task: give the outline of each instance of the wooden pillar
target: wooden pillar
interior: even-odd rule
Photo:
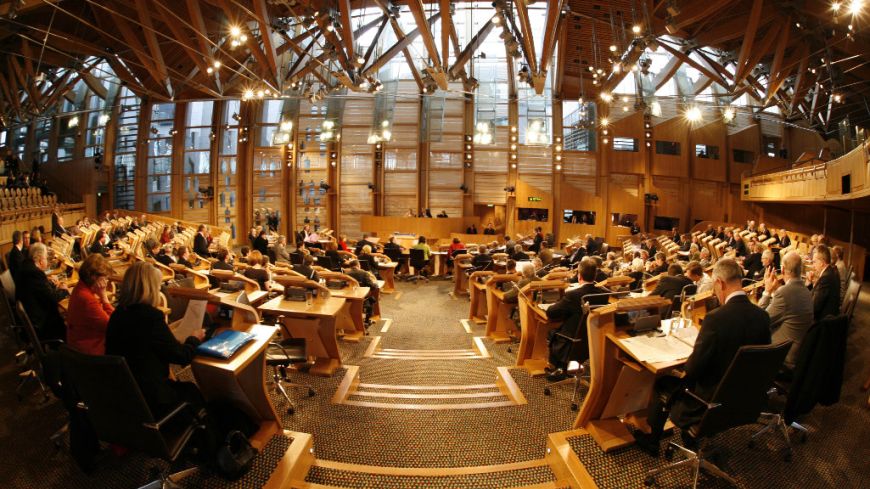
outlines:
[[[185,175],[184,170],[184,143],[185,123],[188,103],[176,103],[174,114],[172,141],[173,148],[171,158],[172,158],[171,169],[170,200],[171,210],[170,215],[176,219],[183,219],[183,206],[186,205],[183,191]]]
[[[562,239],[561,234],[561,228],[562,218],[561,209],[563,209],[561,198],[561,186],[563,179],[563,174],[562,170],[564,161],[563,158],[564,151],[563,142],[563,124],[562,101],[561,96],[554,95],[552,102],[552,142],[553,173],[552,184],[553,208],[550,212],[553,225],[553,234],[557,248]]]
[[[137,140],[135,158],[134,182],[135,208],[145,212],[151,212],[147,205],[147,156],[149,147],[150,131],[151,108],[152,104],[149,98],[143,96],[140,103],[139,122],[137,132]]]
[[[515,188],[518,180],[518,159],[513,159],[511,155],[518,153],[519,144],[518,137],[518,102],[516,94],[512,94],[509,99],[509,133],[507,171],[508,169],[508,179],[507,186]],[[516,232],[515,226],[516,218],[516,192],[507,194],[505,210],[506,234],[512,237]],[[510,149],[516,143],[517,151],[511,151]]]
[[[476,116],[474,95],[466,93],[464,101],[464,144],[471,144],[471,151],[463,151],[463,183],[466,189],[463,195],[463,216],[474,216],[474,152],[475,148],[473,140],[473,135],[475,132]],[[470,160],[467,155],[471,156]]]
[[[252,199],[253,193],[253,158],[255,142],[254,127],[253,123],[258,112],[259,105],[256,101],[250,100],[242,102],[240,106],[239,137],[237,160],[237,213],[240,229],[236,229],[237,242],[244,243],[248,232],[252,225],[253,219],[252,213],[253,205]]]

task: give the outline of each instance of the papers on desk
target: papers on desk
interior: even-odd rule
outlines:
[[[538,307],[543,310],[546,311],[549,307],[553,305],[552,303],[540,303],[542,304],[538,304]]]
[[[196,334],[202,327],[204,317],[206,310],[207,301],[203,300],[189,300],[184,317],[179,321],[178,325],[173,331],[174,336],[178,341],[183,342],[190,336],[196,336]]]
[[[677,336],[638,336],[636,337],[620,339],[621,345],[634,357],[641,362],[650,363],[672,362],[688,358],[691,354],[693,349],[685,340],[681,339]]]

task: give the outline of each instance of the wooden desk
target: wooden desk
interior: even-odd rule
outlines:
[[[499,275],[493,275],[486,284],[487,319],[486,326],[486,337],[491,339],[496,343],[502,343],[511,341],[512,333],[516,329],[516,325],[511,315],[516,305],[504,302],[505,292],[501,291],[505,283],[514,283],[520,278],[520,274],[501,274]]]
[[[307,355],[316,357],[315,365],[309,370],[312,374],[324,376],[332,376],[337,368],[342,365],[337,343],[336,324],[339,315],[347,300],[343,298],[333,297],[315,300],[309,307],[305,302],[287,301],[282,296],[278,296],[258,308],[262,313],[274,316],[284,315],[283,326],[287,329],[292,337],[304,337],[307,341]]]
[[[430,251],[430,258],[433,263],[433,276],[442,276],[447,274],[448,270],[447,271],[448,252],[444,251]]]
[[[706,291],[686,298],[681,307],[682,317],[690,319],[696,325],[701,325],[706,314],[718,306],[718,301],[714,296],[712,291]]]
[[[382,293],[389,294],[395,292],[395,282],[394,280],[395,270],[398,265],[398,262],[392,262],[386,263],[378,262],[377,264],[380,275],[384,282],[384,286],[381,290]]]
[[[469,287],[468,291],[470,295],[470,299],[469,320],[479,324],[486,323],[487,307],[487,302],[486,281],[494,273],[490,271],[478,271],[471,274],[469,278]]]
[[[516,362],[516,366],[524,368],[533,376],[544,375],[549,361],[549,353],[547,339],[549,331],[559,327],[562,322],[551,322],[548,318],[545,311],[539,307],[538,303],[533,300],[533,292],[549,290],[559,290],[562,295],[568,287],[567,283],[560,281],[550,282],[532,282],[523,287],[518,297],[519,310],[521,325],[521,340]]]
[[[453,292],[454,296],[467,295],[469,294],[468,285],[468,278],[465,273],[465,270],[473,267],[470,262],[472,257],[470,254],[461,254],[454,257],[454,288]]]
[[[345,305],[339,312],[336,323],[336,328],[342,335],[343,341],[355,342],[359,342],[365,334],[364,313],[363,304],[370,291],[370,287],[358,287],[355,289],[351,286],[340,289],[330,289],[332,296],[346,299]]]
[[[612,304],[591,310],[587,319],[590,359],[590,387],[573,428],[582,428],[590,433],[602,450],[606,452],[632,444],[634,440],[628,429],[619,418],[624,417],[635,420],[640,424],[645,424],[646,410],[650,401],[656,376],[682,363],[647,366],[636,361],[624,352],[615,339],[627,336],[616,324],[615,317],[617,313],[642,310],[657,314],[670,305],[670,301],[658,296],[623,299]]]
[[[603,287],[607,288],[611,290],[617,290],[623,287],[630,286],[635,280],[629,276],[625,275],[617,276],[610,277],[601,282],[595,284],[598,287]]]
[[[259,429],[249,440],[255,448],[262,449],[272,436],[282,431],[281,421],[267,392],[264,375],[266,367],[265,355],[269,342],[278,330],[277,326],[252,325],[249,332],[255,335],[255,340],[242,347],[230,360],[225,360],[202,356],[198,356],[193,359],[191,366],[196,382],[206,401],[211,402],[220,401],[229,402],[246,413],[250,419],[259,424]]]
[[[644,292],[652,292],[657,286],[662,277],[667,276],[667,272],[662,273],[645,280],[642,286]]]

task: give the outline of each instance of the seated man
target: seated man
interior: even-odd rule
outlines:
[[[473,257],[471,261],[473,267],[474,267],[478,270],[490,270],[492,267],[492,256],[487,253],[487,247],[484,245],[480,245],[478,248],[478,254]]]
[[[682,268],[679,264],[673,263],[668,268],[668,275],[661,278],[656,287],[650,295],[657,295],[672,301],[674,297],[680,295],[684,287],[694,283],[692,279],[683,274]]]
[[[302,264],[293,265],[292,268],[294,271],[302,275],[307,279],[317,282],[319,281],[319,277],[316,272],[313,268],[315,261],[314,257],[309,254],[304,254]]]
[[[209,250],[208,228],[204,225],[200,225],[194,238],[193,252],[202,258],[206,258],[210,255]]]
[[[516,287],[511,284],[505,285],[506,291],[503,298],[503,302],[514,304],[518,303],[519,291],[521,289],[529,283],[542,280],[536,275],[534,266],[530,263],[522,263],[519,267],[522,276],[516,283]],[[517,267],[516,261],[513,266]],[[513,260],[509,260],[510,264]]]
[[[756,241],[750,247],[751,251],[744,260],[743,265],[745,272],[745,277],[750,279],[757,280],[759,276],[763,277],[762,252],[762,245]]]
[[[812,291],[814,315],[814,320],[818,321],[829,315],[837,315],[839,311],[840,298],[839,294],[840,288],[839,272],[836,267],[832,265],[831,252],[827,245],[820,244],[814,247],[812,254],[812,268],[807,275],[807,285]]]
[[[588,354],[577,353],[577,347],[588,351],[588,346],[586,342],[585,315],[583,308],[583,297],[592,294],[606,294],[608,290],[596,287],[594,283],[597,271],[597,262],[588,256],[581,260],[579,267],[579,273],[580,287],[566,293],[560,300],[549,307],[546,312],[548,319],[555,322],[561,321],[559,328],[552,330],[549,335],[549,362],[553,368],[546,379],[550,381],[558,381],[566,378],[566,369],[569,361],[575,359],[585,360]],[[582,345],[573,343],[555,333],[574,338],[579,337],[585,338]],[[604,296],[591,301],[595,304],[606,304],[608,297]]]
[[[109,250],[108,246],[110,241],[108,234],[102,229],[97,232],[93,243],[90,247],[88,251],[91,254],[100,254],[106,257],[110,256],[109,255]]]
[[[370,322],[370,318],[373,308],[379,297],[379,289],[376,277],[371,273],[361,269],[360,265],[358,260],[352,259],[348,262],[349,269],[347,275],[356,280],[361,287],[369,287],[370,289],[364,302],[364,309],[366,322],[367,326]]]
[[[233,265],[228,262],[229,257],[229,253],[227,249],[221,246],[217,253],[217,260],[212,265],[212,269],[233,271]]]
[[[768,270],[764,277],[765,288],[758,305],[769,314],[772,333],[772,343],[779,343],[786,340],[794,341],[784,362],[785,369],[790,370],[794,369],[802,339],[813,323],[813,305],[812,294],[802,282],[801,278],[803,265],[802,259],[798,253],[791,251],[786,254],[782,261],[783,286],[777,278],[774,270]]]
[[[658,275],[665,272],[669,269],[664,253],[659,252],[654,255],[654,264],[650,265],[649,273],[653,275]]]
[[[516,261],[527,261],[530,259],[528,254],[524,252],[521,244],[516,244],[513,250],[513,254],[509,257]]]
[[[699,421],[704,407],[684,392],[688,387],[701,398],[710,399],[740,347],[746,345],[766,345],[771,343],[768,314],[751,303],[742,288],[742,269],[733,259],[722,259],[714,266],[714,293],[722,306],[708,313],[698,336],[692,353],[686,363],[682,378],[670,375],[659,377],[656,382],[653,400],[650,405],[647,421],[651,430],[649,434],[636,430],[634,436],[638,446],[652,456],[658,456],[660,448],[659,441],[669,415],[676,425],[683,428],[683,440],[690,448],[696,445],[686,429]]]
[[[49,279],[45,273],[49,268],[47,247],[41,243],[33,243],[29,249],[29,257],[24,260],[20,266],[15,277],[16,293],[16,299],[22,303],[41,340],[56,339],[66,339],[66,327],[57,305],[59,301],[69,295],[69,290],[65,284],[58,284]]]

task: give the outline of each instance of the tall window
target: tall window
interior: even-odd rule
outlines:
[[[36,125],[35,137],[36,145],[36,154],[34,154],[33,159],[38,159],[40,163],[44,163],[48,161],[49,154],[50,140],[53,118],[46,118],[38,121]]]
[[[170,196],[171,186],[172,157],[173,137],[175,133],[174,125],[175,103],[159,103],[152,106],[151,120],[148,143],[146,192],[147,198],[146,206],[148,212],[163,213],[171,211],[171,200]]]
[[[120,93],[119,102],[120,106],[117,124],[117,132],[114,161],[114,207],[121,209],[133,209],[135,205],[135,175],[138,127],[140,111],[140,102],[137,96],[125,86]]]
[[[213,190],[213,186],[211,182],[211,150],[212,142],[216,135],[212,129],[213,101],[195,101],[187,104],[184,144],[183,177],[183,219],[198,222],[208,221],[209,217],[207,199]]]
[[[217,190],[218,212],[218,221],[221,225],[230,227],[234,239],[238,225],[236,220],[238,200],[236,191],[237,179],[237,168],[240,110],[240,100],[229,100],[225,102],[221,122],[220,145],[219,153]]]
[[[28,135],[28,125],[22,125],[12,130],[10,138],[11,140],[11,147],[14,153],[19,159],[23,159]]]
[[[81,125],[85,124],[80,119],[80,114],[75,114],[65,116],[58,118],[58,132],[56,154],[56,158],[58,162],[69,161],[74,157],[75,148],[77,136]]]

